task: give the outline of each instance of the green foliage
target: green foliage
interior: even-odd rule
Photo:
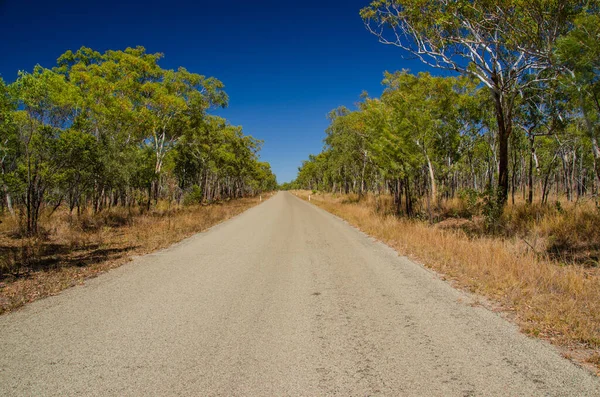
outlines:
[[[483,194],[483,203],[482,210],[485,222],[485,228],[490,233],[498,233],[502,231],[503,225],[501,219],[503,212],[503,207],[497,197],[499,192],[491,186],[488,186]]]
[[[479,212],[479,202],[480,194],[477,190],[470,188],[463,188],[458,193],[458,197],[464,204],[464,213],[459,215],[468,218],[470,218]]]
[[[296,180],[285,187],[358,194],[359,198],[366,192],[392,194],[397,213],[434,220],[445,212],[442,201],[459,197],[460,216],[470,217],[483,213],[488,231],[502,230],[503,208],[509,198],[514,201],[522,197],[532,204],[535,198],[545,207],[551,195],[573,201],[585,196],[594,197],[600,183],[600,149],[597,142],[600,132],[600,86],[598,76],[600,68],[600,36],[599,3],[586,1],[562,2],[552,0],[531,2],[510,0],[497,2],[397,0],[376,0],[360,11],[367,28],[383,43],[396,46],[434,68],[446,69],[457,74],[444,77],[422,73],[415,75],[405,71],[384,74],[385,90],[379,99],[364,95],[355,110],[341,107],[331,112],[322,152],[302,163]]]
[[[202,190],[198,185],[193,185],[189,191],[185,194],[183,202],[184,205],[190,205],[199,204],[201,203],[203,199],[203,195]]]
[[[260,162],[258,153],[262,142],[250,136],[244,135],[241,127],[233,126],[222,118],[209,116],[198,121],[185,132],[174,148],[176,155],[174,166],[174,174],[177,178],[179,186],[184,190],[193,185],[203,186],[205,199],[212,200],[219,197],[226,192],[227,196],[238,197],[247,188],[257,192],[273,190],[277,187],[276,179],[268,163]],[[216,190],[206,186],[215,180],[221,180],[227,183],[223,190]]]
[[[360,13],[368,30],[379,38],[380,42],[397,46],[431,67],[445,69],[475,78],[488,88],[489,99],[494,103],[493,112],[497,127],[498,159],[498,199],[502,205],[506,202],[509,189],[509,138],[513,132],[514,116],[517,98],[532,82],[544,82],[552,78],[548,73],[557,73],[552,54],[554,45],[561,35],[568,33],[576,17],[585,12],[591,4],[587,0],[573,1],[539,0],[534,2],[517,0],[483,1],[455,0],[451,1],[395,0],[375,0]]]
[[[83,47],[76,52],[68,51],[59,57],[56,67],[51,70],[36,66],[31,73],[19,72],[18,79],[8,87],[0,79],[0,146],[2,203],[12,208],[13,201],[20,211],[25,234],[38,234],[38,221],[42,208],[51,204],[56,208],[66,201],[70,211],[91,206],[96,213],[108,206],[137,204],[148,207],[160,198],[175,200],[191,197],[197,202],[255,194],[261,191],[274,189],[277,185],[269,164],[259,161],[260,141],[243,134],[241,127],[230,126],[225,120],[207,115],[210,109],[226,106],[228,101],[223,84],[215,78],[193,73],[181,67],[176,70],[165,70],[159,64],[163,54],[150,54],[142,47],[102,53]]]
[[[468,151],[474,151],[481,139],[477,131],[479,122],[475,121],[478,107],[475,99],[476,85],[471,79],[434,77],[424,72],[416,76],[403,71],[395,73],[386,73],[384,79],[385,91],[380,99],[365,98],[355,112],[341,107],[330,113],[330,125],[326,132],[324,151],[304,162],[300,170],[295,184],[310,189],[363,193],[383,184],[386,188],[391,187],[398,202],[403,194],[406,213],[412,212],[417,199],[416,190],[421,194],[426,191],[431,205],[436,202],[440,196],[451,192],[439,192],[437,188],[441,180],[447,180],[465,165],[460,162]],[[419,180],[425,170],[426,179],[413,186],[415,180]]]

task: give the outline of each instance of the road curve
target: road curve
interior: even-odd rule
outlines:
[[[264,203],[227,222],[167,249],[138,259],[60,295],[34,303],[17,312],[0,317],[0,396],[327,396],[585,396],[600,395],[599,380],[560,356],[549,344],[521,335],[515,326],[490,311],[470,304],[469,296],[454,289],[427,270],[373,240],[329,214],[287,193],[280,193]]]

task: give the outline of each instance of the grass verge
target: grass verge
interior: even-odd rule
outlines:
[[[298,197],[306,199],[310,193],[312,203],[342,218],[366,233],[384,242],[402,254],[410,257],[441,274],[443,278],[449,279],[458,287],[489,298],[497,309],[509,314],[525,333],[548,340],[560,348],[564,356],[596,370],[597,375],[600,368],[600,277],[599,268],[562,263],[546,255],[539,255],[519,238],[510,238],[473,235],[459,229],[451,229],[430,225],[426,222],[405,219],[378,212],[377,204],[372,198],[360,201],[330,194],[316,194],[306,191],[295,191]]]
[[[65,213],[55,215],[44,223],[45,234],[36,238],[20,238],[14,233],[18,226],[6,217],[0,225],[0,314],[6,313],[38,299],[56,294],[69,287],[83,283],[88,279],[128,262],[135,255],[142,255],[163,248],[235,216],[258,204],[259,198],[245,198],[212,205],[169,208],[163,205],[148,213],[142,213],[122,208],[108,210],[96,216],[86,215],[74,219]]]

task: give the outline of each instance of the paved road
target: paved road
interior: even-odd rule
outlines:
[[[177,395],[200,396],[471,396],[600,395],[599,381],[563,358],[548,344],[525,337],[512,325],[495,314],[469,304],[470,297],[455,290],[429,272],[321,210],[286,193],[281,193],[234,219],[161,252],[144,257],[56,297],[45,299],[0,319],[0,395],[59,396],[160,396]]]

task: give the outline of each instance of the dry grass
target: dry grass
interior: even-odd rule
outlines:
[[[17,225],[9,218],[4,218],[0,224],[0,314],[13,310],[27,303],[59,292],[69,287],[82,283],[89,278],[126,263],[134,255],[140,255],[163,248],[241,213],[259,202],[258,198],[247,198],[214,205],[170,208],[161,203],[155,210],[145,214],[138,211],[119,208],[104,212],[96,216],[87,215],[72,218],[65,214],[56,214],[50,219],[42,219],[45,232],[42,236],[34,239],[19,238],[16,233]]]
[[[547,245],[546,249],[552,257],[565,262],[574,262],[589,266],[597,267],[600,262],[600,211],[596,210],[590,210],[585,207],[575,207],[551,215],[544,218],[536,225],[536,229],[540,235],[546,236],[547,240]]]
[[[600,269],[558,262],[550,256],[537,253],[519,237],[483,236],[465,232],[463,228],[432,226],[427,223],[399,218],[386,214],[385,207],[379,199],[371,197],[359,202],[351,198],[320,194],[312,194],[311,202],[340,217],[369,234],[383,241],[404,255],[410,256],[452,280],[461,288],[483,295],[500,304],[500,309],[511,313],[524,332],[547,339],[553,343],[572,352],[564,355],[577,358],[581,362],[589,362],[599,365],[600,343]],[[531,222],[542,230],[560,231],[556,240],[549,245],[558,244],[560,239],[570,238],[569,243],[576,243],[586,233],[585,241],[593,241],[589,234],[598,235],[600,223],[593,212],[578,210],[571,216],[561,216],[557,213],[541,216],[539,221]],[[310,192],[294,192],[305,200]],[[463,220],[454,220],[459,223],[474,222]]]

